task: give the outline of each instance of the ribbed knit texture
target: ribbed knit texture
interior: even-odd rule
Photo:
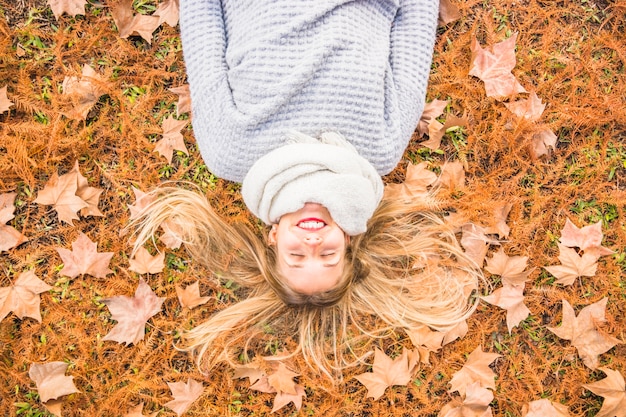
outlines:
[[[210,170],[217,176],[240,183],[254,162],[269,151],[286,144],[286,133],[292,129],[315,137],[326,131],[339,131],[382,176],[391,171],[399,161],[423,110],[435,36],[439,2],[435,0],[394,1],[380,0],[181,0],[180,24],[184,55],[191,92],[194,133],[203,158]]]

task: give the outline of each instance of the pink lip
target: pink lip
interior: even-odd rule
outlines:
[[[323,223],[324,226],[317,228],[301,228],[301,229],[309,231],[315,231],[320,230],[324,227],[326,226],[326,222],[324,220],[317,218],[306,218],[298,221],[298,225],[304,222],[319,222]]]

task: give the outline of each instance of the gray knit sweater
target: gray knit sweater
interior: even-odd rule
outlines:
[[[285,144],[287,131],[296,130],[315,137],[326,131],[339,131],[382,176],[391,171],[399,161],[423,110],[435,36],[439,0],[181,0],[180,21],[183,49],[192,99],[194,133],[203,158],[210,170],[217,176],[240,183],[254,162],[268,152]]]

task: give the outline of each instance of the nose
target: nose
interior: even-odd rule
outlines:
[[[308,235],[304,237],[304,242],[308,245],[312,246],[316,246],[320,244],[322,240],[321,237],[320,237],[316,235]]]

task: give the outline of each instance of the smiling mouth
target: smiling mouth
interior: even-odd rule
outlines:
[[[303,219],[298,222],[297,226],[302,229],[309,231],[316,231],[321,229],[326,226],[326,224],[323,220],[315,218],[306,218],[308,219]]]

